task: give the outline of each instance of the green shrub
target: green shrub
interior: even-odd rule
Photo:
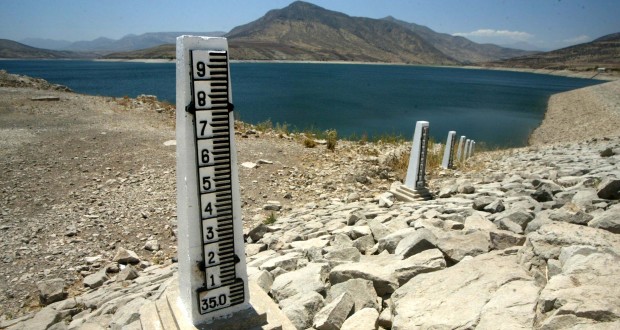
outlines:
[[[262,222],[266,225],[269,225],[275,223],[277,219],[277,218],[274,212],[269,213],[271,214]]]
[[[327,149],[333,152],[335,150],[337,143],[337,131],[335,130],[328,130],[326,136],[327,134],[327,140],[326,138],[327,144]]]
[[[308,148],[314,148],[316,145],[316,143],[314,139],[307,137],[305,137],[303,141],[303,145]]]

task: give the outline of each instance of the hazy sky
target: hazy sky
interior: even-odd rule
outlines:
[[[316,5],[353,16],[380,18],[390,15],[402,20],[427,26],[438,32],[464,36],[474,41],[484,43],[511,44],[523,41],[542,49],[550,49],[588,41],[607,34],[620,32],[620,0],[383,0],[310,0]],[[234,27],[257,19],[272,9],[282,8],[290,4],[292,0],[191,0],[185,1],[135,0],[0,0],[0,38],[19,41],[25,38],[44,38],[69,41],[90,40],[100,37],[118,39],[131,33],[186,31],[228,31]]]

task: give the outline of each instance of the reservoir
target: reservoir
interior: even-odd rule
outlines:
[[[274,123],[286,123],[290,129],[313,129],[317,130],[336,129],[340,137],[367,135],[371,138],[387,134],[411,138],[416,120],[430,121],[430,134],[437,141],[444,141],[449,130],[492,146],[508,147],[525,145],[529,135],[543,120],[549,95],[601,83],[601,81],[521,72],[403,65],[340,64],[315,63],[231,63],[233,101],[237,118],[253,124],[269,120]],[[57,60],[1,60],[0,68],[9,72],[42,78],[54,83],[65,85],[79,93],[118,97],[151,94],[165,101],[175,103],[175,63],[152,63]]]

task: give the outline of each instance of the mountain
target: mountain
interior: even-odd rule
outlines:
[[[614,70],[620,70],[620,33],[614,33],[599,38],[593,41],[547,52],[487,63],[488,66],[527,68],[542,69],[554,69],[558,70],[565,69],[581,71],[582,70],[592,70],[598,67],[602,67]]]
[[[395,23],[409,29],[431,44],[446,55],[464,63],[486,62],[500,59],[504,59],[531,54],[532,52],[525,51],[517,49],[507,48],[491,44],[479,44],[471,41],[463,37],[436,32],[425,26],[420,25],[399,20],[391,16],[383,18],[383,20]]]
[[[45,39],[41,38],[25,38],[27,39],[18,40],[18,42],[32,47],[45,49],[52,50],[61,50],[65,49],[70,46],[72,42],[64,40]]]
[[[181,35],[196,35],[221,36],[225,34],[225,32],[217,31],[211,32],[158,32],[146,33],[138,35],[131,34],[117,40],[106,38],[100,38],[90,41],[83,41],[75,42],[64,49],[68,50],[79,51],[98,51],[115,52],[139,50],[158,46],[164,44],[174,44],[177,37]]]
[[[298,1],[282,9],[272,10],[257,20],[235,28],[225,35],[229,40],[231,51],[231,58],[245,60],[313,60],[324,61],[331,60],[377,62],[388,62],[449,65],[459,63],[459,61],[443,53],[423,38],[408,28],[390,21],[359,17],[352,17],[342,13],[328,10],[306,2]]]
[[[149,48],[125,52],[121,52],[111,53],[104,56],[101,58],[108,59],[166,59],[171,60],[175,59],[176,55],[176,44],[164,44],[158,46]]]
[[[0,58],[40,59],[50,59],[83,58],[90,58],[95,57],[95,54],[84,53],[65,51],[60,51],[37,48],[25,45],[12,40],[0,39]]]

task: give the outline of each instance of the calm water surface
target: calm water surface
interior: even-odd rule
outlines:
[[[378,65],[262,63],[231,63],[233,96],[236,114],[243,121],[255,123],[269,119],[273,122],[286,123],[299,129],[313,128],[322,130],[336,128],[340,136],[398,134],[411,137],[417,120],[429,120],[431,136],[443,142],[449,130],[487,144],[502,146],[523,146],[531,131],[538,126],[543,118],[549,96],[556,93],[600,83],[600,81],[516,72],[416,66]],[[80,93],[118,97],[145,94],[157,95],[160,100],[175,102],[175,63],[144,63],[77,61],[0,61],[0,68],[10,72],[43,78],[51,82],[65,85]]]

